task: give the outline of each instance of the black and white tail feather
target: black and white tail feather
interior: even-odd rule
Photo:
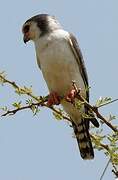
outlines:
[[[73,122],[72,124],[74,131],[78,144],[80,152],[81,157],[84,159],[93,159],[94,157],[94,153],[91,140],[90,137],[89,130],[86,123],[84,122],[87,120],[81,119],[81,123],[80,121],[77,127]]]

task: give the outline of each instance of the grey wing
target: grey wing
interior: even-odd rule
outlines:
[[[89,103],[89,88],[88,77],[85,65],[81,51],[79,47],[79,45],[76,39],[73,34],[70,33],[69,36],[70,34],[69,40],[69,44],[71,48],[71,49],[73,52],[76,60],[78,64],[79,69],[85,85],[86,91],[86,99]],[[87,122],[86,120],[86,123],[89,128],[89,120],[97,127],[99,127],[99,124],[97,120],[94,116],[93,112],[90,113],[89,109],[87,109],[89,108],[85,106],[85,113],[91,116],[91,120],[90,118]]]
[[[38,66],[41,70],[40,60],[36,52],[36,57]]]
[[[71,48],[73,52],[79,67],[80,72],[84,82],[86,90],[86,99],[89,103],[89,88],[88,77],[85,65],[82,54],[77,41],[73,34],[70,34],[69,43]]]

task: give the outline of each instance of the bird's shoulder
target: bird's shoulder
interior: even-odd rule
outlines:
[[[60,41],[62,40],[63,41],[68,39],[69,37],[69,33],[66,31],[62,29],[59,29],[54,31],[48,35],[48,40],[53,41],[55,40]]]
[[[54,34],[58,36],[65,37],[69,36],[69,32],[63,29],[59,29],[57,30],[56,31],[55,29]]]
[[[40,52],[41,53],[48,49],[49,48],[53,48],[59,46],[57,47],[61,47],[63,43],[63,47],[64,45],[66,46],[68,45],[69,33],[66,31],[62,29],[57,29],[59,30],[55,30],[51,32],[46,34],[38,39],[35,43],[35,47],[38,54],[39,50]]]

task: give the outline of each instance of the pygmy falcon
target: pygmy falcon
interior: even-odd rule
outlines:
[[[70,117],[74,131],[78,144],[80,151],[81,157],[84,159],[94,159],[94,153],[89,133],[89,123],[92,122],[96,127],[100,126],[92,113],[92,118],[89,118],[90,113],[88,109],[84,104],[80,106],[80,109],[77,109],[72,103],[75,98],[76,94],[75,90],[72,86],[72,81],[75,81],[77,88],[81,88],[80,94],[89,102],[89,87],[88,78],[83,58],[82,54],[77,41],[75,37],[70,33],[64,30],[56,18],[47,14],[39,14],[29,19],[25,22],[23,26],[22,31],[24,35],[24,41],[25,43],[31,40],[34,42],[35,46],[37,61],[38,65],[42,72],[50,93],[47,104],[49,106],[61,104],[66,112]],[[88,118],[84,115],[88,115]],[[59,97],[64,97],[63,99]]]

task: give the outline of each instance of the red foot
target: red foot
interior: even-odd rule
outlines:
[[[51,92],[53,93],[50,93],[47,104],[49,106],[55,105],[59,105],[60,103],[60,99],[59,95],[55,92]]]
[[[65,99],[69,102],[73,103],[75,98],[77,94],[77,91],[75,89],[71,89],[67,94],[65,97]]]

